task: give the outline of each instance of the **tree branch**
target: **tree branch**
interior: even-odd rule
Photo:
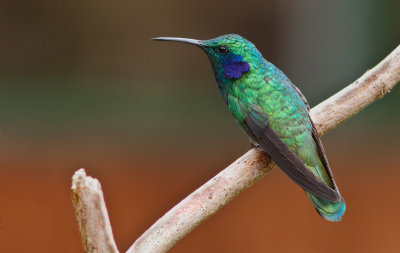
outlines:
[[[81,236],[84,252],[101,253],[118,253],[118,251],[113,235],[107,211],[101,186],[98,180],[88,176],[87,177],[84,169],[80,169],[74,173],[72,180],[72,185],[71,189],[72,193],[72,200]]]
[[[376,66],[368,71],[354,82],[313,108],[310,113],[313,121],[317,128],[320,135],[322,135],[331,130],[346,120],[350,118],[359,112],[371,103],[378,99],[382,98],[385,94],[389,93],[394,86],[400,81],[400,46],[396,46],[398,47],[394,50]]]
[[[241,192],[249,187],[276,166],[264,152],[253,148],[237,160],[175,206],[147,230],[130,248],[126,253],[143,252],[165,252],[184,236],[226,204]],[[374,68],[368,71],[356,81],[328,99],[321,103],[311,110],[311,117],[318,131],[322,135],[357,113],[370,103],[382,97],[391,90],[400,79],[400,45],[395,50]]]
[[[128,249],[127,253],[147,252],[165,252],[198,225],[217,211],[241,192],[246,189],[269,172],[275,165],[265,153],[257,149],[253,148],[171,209],[136,240],[134,244]],[[375,67],[367,72],[353,83],[312,109],[310,115],[321,136],[360,111],[369,104],[385,95],[400,81],[400,45]],[[113,240],[107,214],[103,199],[99,205],[96,198],[92,204],[92,197],[83,195],[79,191],[75,193],[73,188],[75,198],[83,201],[73,201],[75,208],[83,243],[85,248],[85,252],[93,252],[86,242],[91,238],[100,244],[92,246],[103,250],[100,252],[117,252],[116,245],[109,240]],[[99,235],[94,231],[86,228],[96,225],[100,220],[102,225],[107,235]],[[102,248],[99,241],[102,237],[108,243]],[[102,190],[96,179],[98,186],[97,190]],[[98,197],[103,196],[99,193]],[[77,206],[80,202],[81,207]],[[97,215],[90,215],[92,213]]]

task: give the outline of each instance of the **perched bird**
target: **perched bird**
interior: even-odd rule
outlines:
[[[315,127],[309,115],[309,106],[306,99],[297,87],[287,78],[285,74],[271,63],[265,60],[254,44],[239,35],[230,34],[207,40],[199,40],[183,38],[165,37],[160,37],[152,39],[159,41],[172,41],[192,44],[201,48],[208,55],[221,94],[230,111],[236,119],[238,124],[245,132],[253,145],[257,146],[270,156],[273,161],[296,183],[305,190],[306,194],[320,215],[328,221],[340,221],[346,209],[344,200],[340,194],[335,182],[320,139]]]

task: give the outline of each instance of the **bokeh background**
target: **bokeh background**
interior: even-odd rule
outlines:
[[[85,167],[90,175],[99,178],[102,184],[116,240],[121,252],[125,251],[138,236],[175,204],[249,149],[248,140],[237,126],[220,98],[207,57],[199,50],[188,45],[154,42],[149,39],[158,36],[178,36],[205,39],[228,33],[239,33],[255,43],[264,56],[284,71],[314,105],[330,96],[360,76],[394,49],[400,42],[400,4],[399,0],[275,1],[270,0],[258,1],[100,1],[1,0],[0,13],[0,252],[82,252],[80,239],[71,204],[70,179],[76,168]],[[339,187],[347,202],[348,209],[342,223],[328,223],[318,216],[302,191],[277,168],[201,225],[176,245],[170,252],[400,252],[400,183],[399,147],[400,137],[400,87],[398,88],[322,138]]]

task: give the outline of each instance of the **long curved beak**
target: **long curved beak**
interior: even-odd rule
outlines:
[[[160,41],[171,41],[184,43],[191,44],[201,47],[203,47],[204,46],[203,41],[194,39],[183,38],[171,37],[156,37],[158,38],[154,38],[151,40]]]

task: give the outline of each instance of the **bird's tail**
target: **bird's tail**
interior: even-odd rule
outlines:
[[[336,222],[341,220],[344,213],[345,213],[346,207],[344,199],[341,197],[340,201],[334,202],[324,199],[319,198],[307,192],[306,193],[307,195],[319,214],[324,218],[329,221],[334,221]]]

